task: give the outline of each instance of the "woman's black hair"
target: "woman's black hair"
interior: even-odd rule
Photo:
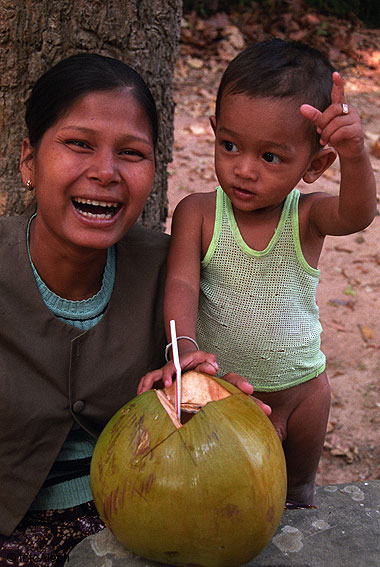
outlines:
[[[26,113],[25,117],[30,142],[32,146],[37,146],[47,129],[55,123],[81,95],[96,91],[103,91],[130,87],[135,98],[141,105],[145,111],[151,126],[153,143],[156,147],[158,132],[158,120],[155,102],[149,89],[140,75],[128,65],[114,58],[93,54],[84,53],[75,55],[63,60],[54,66],[43,75],[37,81],[26,104]]]
[[[306,103],[315,107],[322,112],[331,104],[332,74],[335,70],[326,57],[317,49],[298,41],[287,41],[276,38],[252,44],[231,61],[223,76],[218,90],[216,104],[216,118],[218,119],[220,108],[221,99],[224,92],[231,94],[245,94],[251,98],[259,97],[280,98],[293,97],[301,104]]]

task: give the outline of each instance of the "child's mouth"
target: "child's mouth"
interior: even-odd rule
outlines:
[[[239,187],[234,187],[233,189],[236,195],[243,197],[252,197],[253,193],[245,189],[243,189]]]
[[[102,201],[86,199],[78,197],[72,198],[72,201],[74,206],[80,214],[86,217],[101,219],[109,219],[113,217],[121,207],[120,203],[107,201]]]

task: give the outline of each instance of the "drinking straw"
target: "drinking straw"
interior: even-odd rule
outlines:
[[[176,372],[176,389],[175,404],[175,408],[179,421],[181,420],[181,368],[179,360],[178,348],[176,332],[175,320],[171,320],[170,323],[171,338],[172,346],[173,361]]]

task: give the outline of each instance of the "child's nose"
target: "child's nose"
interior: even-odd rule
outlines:
[[[256,159],[252,157],[248,156],[242,157],[236,162],[235,168],[235,174],[239,177],[243,179],[254,180],[255,182],[258,178],[258,165]]]

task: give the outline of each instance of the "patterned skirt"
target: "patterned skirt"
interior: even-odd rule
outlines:
[[[63,566],[71,550],[83,539],[102,530],[105,526],[99,517],[93,501],[64,510],[31,511],[27,513],[10,537],[0,536],[0,567],[59,567]]]

